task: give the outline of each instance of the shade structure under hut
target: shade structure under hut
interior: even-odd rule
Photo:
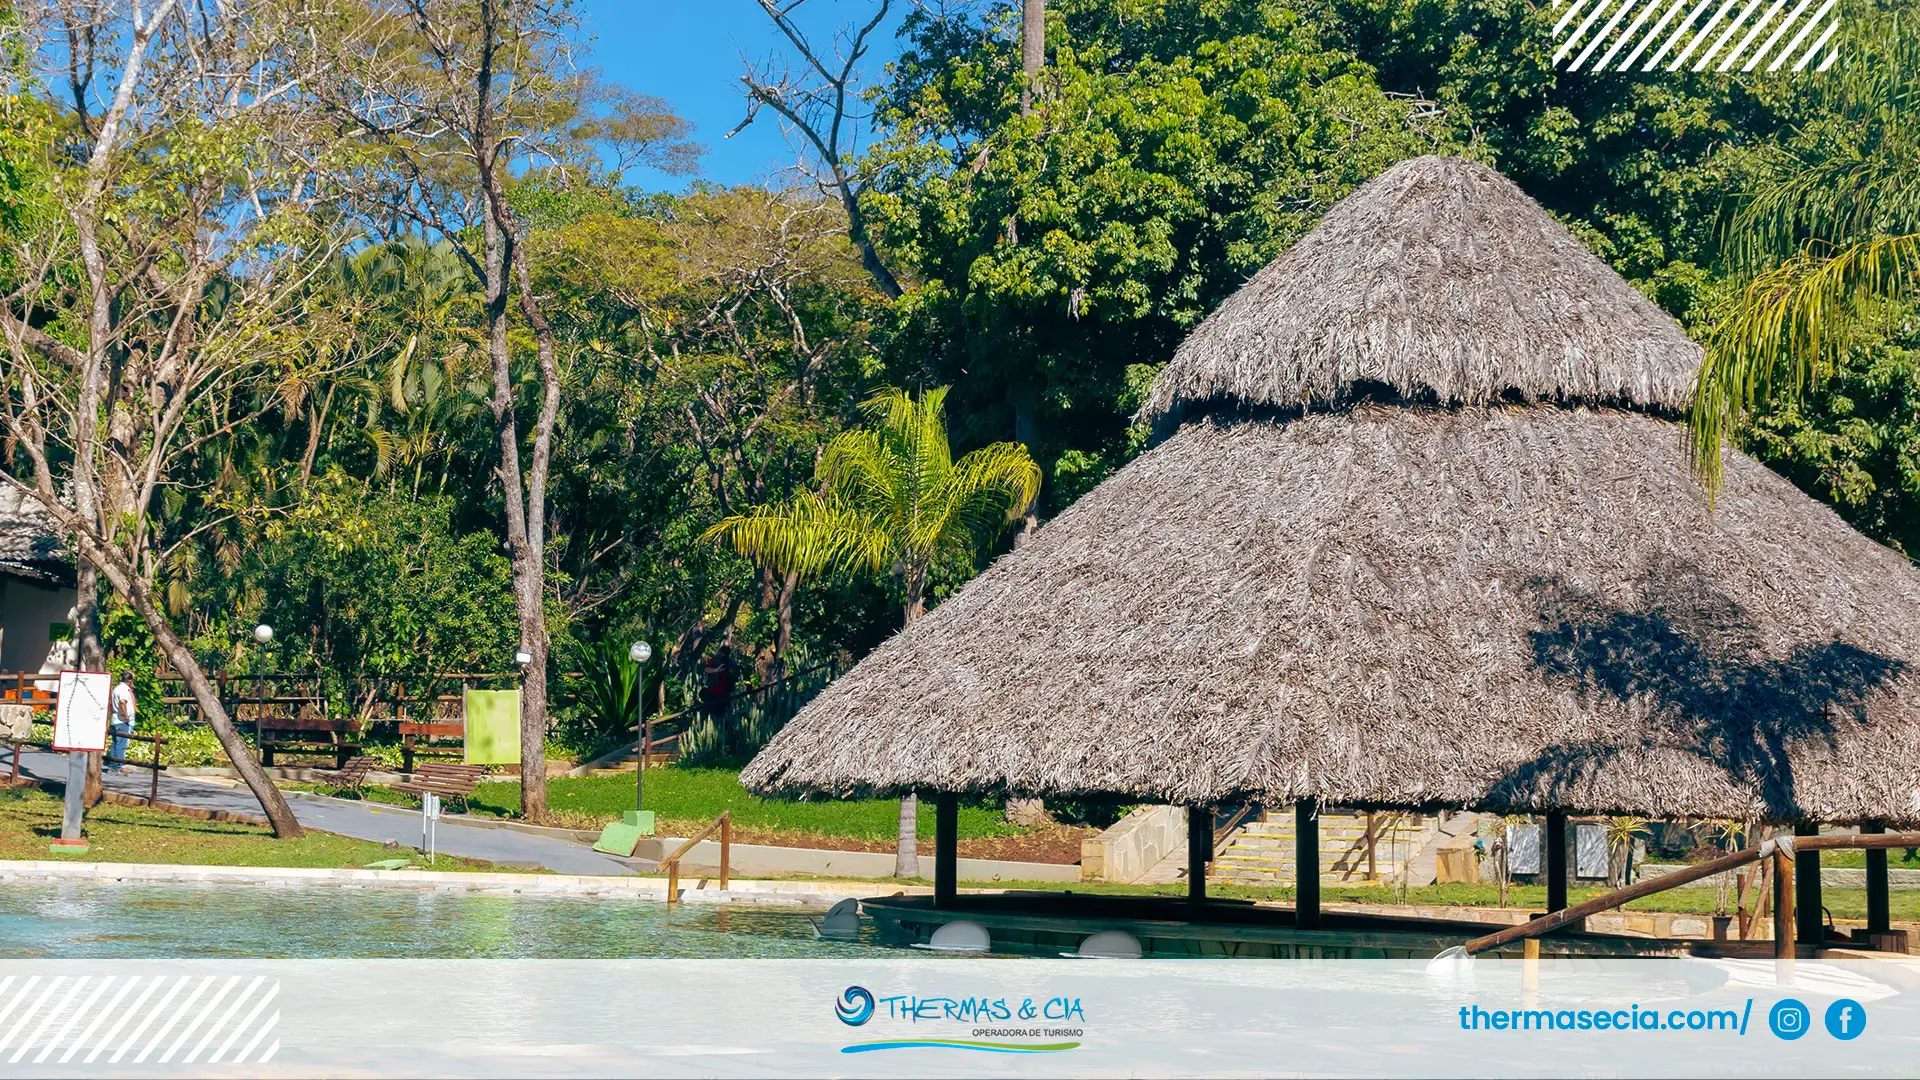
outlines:
[[[744,772],[750,788],[793,795],[944,793],[1091,796],[1200,805],[1245,801],[1427,810],[1700,816],[1762,821],[1920,822],[1919,571],[1756,462],[1731,451],[1717,499],[1692,476],[1680,415],[1701,353],[1680,329],[1503,176],[1460,158],[1401,162],[1356,192],[1196,329],[1157,380],[1144,415],[1164,437],[909,629],[895,635],[801,711]]]

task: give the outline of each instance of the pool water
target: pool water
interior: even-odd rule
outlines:
[[[239,885],[62,882],[0,885],[0,956],[15,958],[667,958],[858,958],[900,954],[878,942],[869,925],[855,941],[817,940],[812,925],[824,912],[816,908],[727,905],[666,905],[651,901],[547,896],[528,897]]]

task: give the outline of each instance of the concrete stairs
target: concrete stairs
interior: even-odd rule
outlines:
[[[1318,822],[1320,878],[1324,884],[1356,885],[1396,883],[1436,833],[1435,819],[1418,815],[1379,812],[1372,815],[1374,831],[1373,858],[1369,865],[1367,844],[1368,814],[1333,810],[1322,812]],[[1233,834],[1208,871],[1210,883],[1289,886],[1295,883],[1295,823],[1291,810],[1262,815],[1262,819],[1245,824]]]

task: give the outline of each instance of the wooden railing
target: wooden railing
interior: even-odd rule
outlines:
[[[153,744],[153,752],[149,761],[144,763],[124,758],[103,757],[103,763],[143,766],[151,771],[148,805],[154,805],[157,801],[157,786],[160,772],[166,768],[163,762],[164,747],[167,740],[165,736],[145,736],[137,734],[124,736],[131,742],[145,742]],[[16,785],[20,782],[20,760],[23,746],[31,746],[42,749],[53,750],[51,742],[18,740],[11,742],[11,763],[9,786]]]
[[[718,830],[720,834],[721,851],[719,865],[719,883],[722,890],[728,888],[730,868],[731,812],[723,813],[697,834],[684,842],[658,865],[668,872],[667,901],[670,905],[677,900],[681,859],[688,853]]]
[[[1773,871],[1775,957],[1788,958],[1794,956],[1795,923],[1793,905],[1794,853],[1802,851],[1887,849],[1899,847],[1920,847],[1920,833],[1783,836],[1679,870],[1653,877],[1528,922],[1470,940],[1463,945],[1466,954],[1480,953],[1518,940],[1533,939],[1580,920],[1643,897],[1685,885],[1764,859],[1770,859]]]

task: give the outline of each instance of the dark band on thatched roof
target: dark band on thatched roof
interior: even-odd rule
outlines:
[[[1163,426],[1217,403],[1294,408],[1339,401],[1359,385],[1382,384],[1408,400],[1471,405],[1512,400],[1601,404],[1665,410],[1684,408],[1701,353],[1670,318],[1617,275],[1512,182],[1480,164],[1457,158],[1424,157],[1397,164],[1338,204],[1318,226],[1255,276],[1190,335],[1157,381],[1141,415]]]
[[[930,790],[1096,795],[1185,803],[1251,798],[1279,804],[1310,795],[1337,805],[1741,817],[1920,822],[1919,642],[1920,573],[1754,461],[1734,454],[1716,510],[1690,474],[1680,431],[1670,422],[1632,412],[1537,407],[1452,410],[1362,407],[1271,423],[1192,423],[1100,486],[914,626],[888,641],[802,711],[742,774],[754,790],[845,795]]]

